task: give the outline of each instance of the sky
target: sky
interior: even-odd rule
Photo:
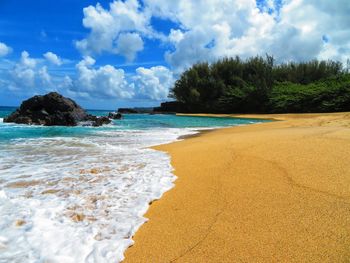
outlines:
[[[250,56],[270,54],[274,56],[277,62],[300,61],[315,59],[331,59],[345,63],[350,56],[350,0],[154,0],[52,0],[0,0],[0,106],[17,106],[25,99],[35,95],[56,91],[75,100],[85,108],[94,109],[115,109],[119,107],[157,106],[161,102],[168,100],[168,93],[181,73],[195,63],[206,61],[211,62],[224,57],[237,55],[246,58]]]

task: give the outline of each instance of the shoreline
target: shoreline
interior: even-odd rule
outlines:
[[[161,198],[162,194],[171,189],[176,178],[172,172],[169,155],[163,152],[152,150],[151,146],[177,141],[178,135],[190,133],[190,131],[175,129],[145,129],[123,130],[116,127],[103,130],[80,127],[80,134],[72,133],[72,127],[47,127],[5,124],[0,126],[6,136],[0,142],[1,147],[0,154],[0,166],[4,168],[0,173],[4,177],[0,184],[3,189],[0,193],[0,210],[4,217],[0,230],[3,234],[0,241],[4,253],[0,256],[0,260],[22,262],[31,250],[30,260],[35,261],[42,259],[60,262],[70,260],[75,262],[90,261],[106,262],[122,261],[124,252],[133,242],[132,237],[139,227],[146,220],[143,216],[152,202]],[[10,133],[14,138],[21,137],[23,130],[33,132],[33,140],[24,138],[19,140],[8,139],[5,133]],[[56,130],[60,131],[60,136],[55,135]],[[56,237],[57,242],[52,242],[52,237]],[[74,248],[74,250],[64,250],[68,247]],[[48,133],[54,135],[45,137]],[[67,233],[72,235],[67,239]],[[87,242],[81,243],[81,239]]]
[[[198,137],[202,135],[203,134],[209,133],[218,129],[221,129],[219,128],[214,128],[212,129],[197,130],[195,129],[193,130],[197,133],[192,134],[182,135],[177,138],[177,141],[172,142],[172,143],[182,140],[186,140],[186,139]],[[155,148],[161,145],[158,145],[151,148]]]
[[[249,117],[244,116],[246,115],[225,114],[206,114],[202,113],[198,114],[179,114],[181,113],[175,115],[180,116],[186,116],[201,117],[205,117],[222,118],[220,117],[227,118],[250,119],[255,120],[278,121],[280,121],[283,119],[271,118],[263,117],[256,115],[252,115]],[[242,126],[257,124],[261,124],[263,122],[258,122],[256,123],[242,124],[231,126],[227,126],[211,128],[203,129],[194,129],[195,133],[194,134],[182,135],[177,138],[179,140],[183,140],[200,136],[203,134],[209,133],[217,130]],[[155,148],[162,145],[158,145],[150,148]],[[176,142],[175,140],[174,142],[168,143],[170,144]],[[259,117],[254,117],[257,116]]]
[[[139,229],[134,237],[135,245],[126,251],[125,262],[223,262],[254,261],[264,262],[279,261],[299,261],[316,262],[320,260],[327,262],[349,259],[350,232],[346,217],[350,216],[348,199],[350,191],[346,186],[350,184],[350,174],[345,173],[350,170],[350,157],[345,154],[350,145],[350,113],[326,113],[322,114],[229,115],[220,115],[226,117],[275,119],[280,121],[217,129],[187,137],[180,141],[151,148],[169,153],[177,180],[174,188],[164,194],[161,200],[154,201],[145,215],[150,220]],[[193,116],[221,116],[210,114],[189,114]]]

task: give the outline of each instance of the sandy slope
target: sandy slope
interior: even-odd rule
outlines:
[[[157,149],[169,152],[178,178],[175,188],[170,191],[159,201],[153,203],[147,215],[151,220],[140,228],[135,237],[136,244],[127,250],[125,262],[350,262],[350,113],[331,114],[277,115],[252,116],[278,119],[284,121],[221,129],[179,142],[157,147]]]

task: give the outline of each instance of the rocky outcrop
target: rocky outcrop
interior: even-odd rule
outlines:
[[[119,108],[117,112],[119,113],[126,114],[147,114],[153,112],[153,107],[137,107],[133,108]]]
[[[119,108],[118,111],[118,113],[127,114],[135,114],[139,113],[136,109],[130,108]]]
[[[49,126],[76,126],[80,122],[90,121],[93,126],[100,126],[111,122],[108,117],[98,117],[90,115],[74,101],[55,92],[51,92],[43,96],[35,96],[23,102],[22,103],[19,109],[18,109],[5,119],[4,117],[4,122],[23,124],[29,124]]]
[[[88,121],[90,121],[91,126],[97,127],[100,126],[111,123],[111,119],[107,118],[109,117],[103,116],[99,117],[93,116],[90,115],[88,119]]]
[[[159,113],[165,113],[169,114],[180,113],[187,113],[189,112],[185,104],[180,102],[174,101],[171,101],[167,102],[161,103],[160,107],[156,107],[154,108],[154,112]]]
[[[122,114],[120,113],[110,112],[108,116],[110,119],[121,119],[122,118]]]

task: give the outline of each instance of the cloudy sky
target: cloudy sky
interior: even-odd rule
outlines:
[[[98,2],[91,0],[23,0],[19,1],[7,0],[0,0],[0,105],[18,105],[23,99],[33,95],[55,90],[76,100],[86,108],[107,109],[129,106],[154,106],[167,99],[168,90],[182,71],[198,61],[212,61],[225,56],[247,56],[271,54],[279,61],[322,59],[331,59],[345,62],[350,56],[350,0],[162,0],[102,0]]]

